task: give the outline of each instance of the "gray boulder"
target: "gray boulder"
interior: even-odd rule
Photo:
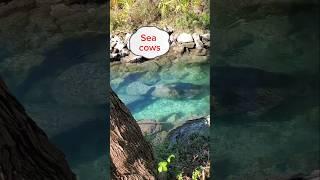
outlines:
[[[184,43],[193,42],[193,38],[191,34],[184,33],[180,34],[177,38],[177,42],[182,43]]]
[[[193,34],[192,35],[192,36],[196,45],[197,50],[198,49],[202,49],[204,46],[204,45],[201,40],[200,37],[200,35],[196,33],[195,33]]]

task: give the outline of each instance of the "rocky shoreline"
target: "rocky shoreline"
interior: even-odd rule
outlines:
[[[209,54],[210,42],[210,33],[194,33],[176,32],[171,28],[163,28],[170,36],[169,42],[170,46],[169,52],[167,52],[165,56],[172,55],[176,58],[180,57],[184,55],[199,56],[206,56]],[[124,33],[121,35],[116,35],[110,34],[110,62],[133,63],[137,63],[149,60],[143,57],[133,54],[127,46],[130,38],[133,33],[129,32],[130,33]]]

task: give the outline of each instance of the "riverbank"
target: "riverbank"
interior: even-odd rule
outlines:
[[[209,30],[203,30],[202,33],[189,33],[176,31],[170,27],[166,27],[162,29],[164,29],[170,36],[169,40],[170,46],[169,52],[163,56],[170,56],[170,58],[177,58],[185,55],[194,56],[208,56],[209,52],[210,44],[210,37]],[[131,36],[133,32],[127,33],[120,33],[113,35],[112,33],[110,36],[110,62],[132,63],[136,63],[140,62],[149,61],[148,59],[141,57],[143,56],[138,56],[132,53],[128,47],[129,41]]]

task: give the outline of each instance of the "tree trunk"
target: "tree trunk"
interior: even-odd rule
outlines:
[[[152,180],[156,179],[154,171],[154,159],[151,145],[145,140],[140,129],[140,128],[129,111],[112,90],[111,89],[109,94],[110,102],[110,146],[111,168],[111,175],[112,179],[144,180]]]
[[[48,138],[42,130],[29,118],[21,104],[11,95],[7,92],[9,91],[0,77],[0,180],[74,180],[75,176],[71,171],[62,152],[59,151],[54,145],[49,142]]]

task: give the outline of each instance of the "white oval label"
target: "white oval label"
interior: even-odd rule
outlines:
[[[128,44],[130,49],[133,54],[140,56],[142,56],[148,59],[154,58],[158,56],[160,56],[168,52],[170,46],[169,41],[169,35],[167,32],[156,27],[141,27],[132,35],[130,39]]]

